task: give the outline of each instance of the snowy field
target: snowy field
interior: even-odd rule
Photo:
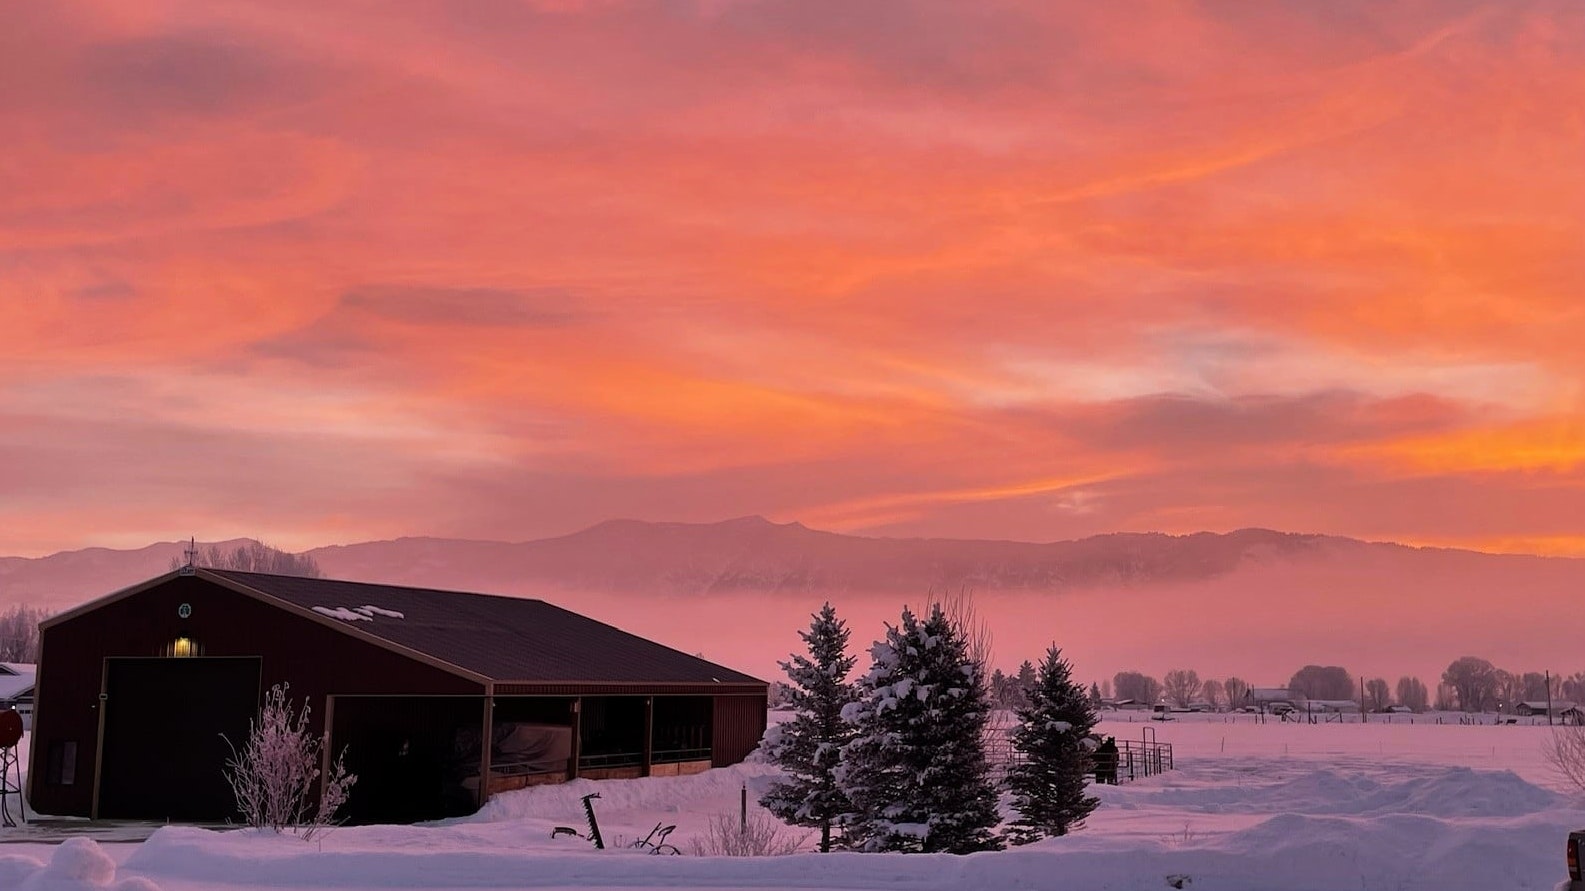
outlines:
[[[0,845],[0,890],[63,891],[121,887],[126,891],[243,891],[247,889],[627,889],[662,888],[953,891],[960,889],[1163,889],[1171,876],[1188,876],[1193,891],[1413,891],[1554,889],[1564,877],[1563,841],[1570,828],[1585,827],[1585,808],[1565,794],[1541,752],[1550,731],[1546,727],[1392,723],[1307,725],[1194,715],[1170,722],[1106,720],[1102,732],[1133,740],[1149,730],[1174,746],[1178,770],[1132,784],[1099,789],[1103,804],[1080,834],[1020,849],[974,856],[817,854],[755,859],[649,856],[614,846],[641,837],[658,821],[679,826],[672,838],[686,852],[715,814],[735,814],[743,784],[753,798],[775,775],[764,765],[745,765],[692,777],[576,783],[508,793],[471,819],[424,826],[340,828],[315,841],[167,827],[143,844]],[[553,825],[583,826],[579,795],[599,790],[598,814],[611,850],[595,852],[577,838],[549,839]]]

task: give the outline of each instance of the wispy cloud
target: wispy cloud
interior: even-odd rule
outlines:
[[[699,519],[756,513],[861,531],[1047,538],[1123,529],[1183,530],[1258,525],[1419,541],[1580,552],[1576,513],[1585,471],[1576,419],[1585,413],[1585,251],[1584,7],[1574,3],[1230,4],[709,2],[348,5],[177,3],[19,5],[0,32],[0,116],[8,125],[0,170],[0,503],[1,551],[39,551],[141,535],[258,533],[290,546],[406,532],[524,539],[619,515]]]

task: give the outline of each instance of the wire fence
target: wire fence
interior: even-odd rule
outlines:
[[[1097,751],[1091,753],[1091,765],[1097,782],[1127,782],[1151,777],[1176,768],[1172,744],[1144,740],[1116,740],[1116,751]],[[1004,783],[1010,767],[1025,763],[1027,756],[1014,747],[1010,739],[1004,736],[987,739],[987,758],[991,765],[993,779]]]

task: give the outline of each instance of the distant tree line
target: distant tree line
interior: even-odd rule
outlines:
[[[1509,671],[1497,667],[1487,659],[1466,655],[1453,661],[1442,675],[1437,699],[1447,708],[1470,712],[1495,711],[1510,712],[1521,702],[1567,701],[1578,704],[1585,701],[1585,671],[1566,676],[1555,672],[1533,671]]]
[[[314,558],[306,554],[293,554],[257,541],[248,541],[229,548],[213,545],[197,548],[195,565],[205,568],[316,578],[321,577],[321,570]],[[185,561],[173,557],[169,566],[173,570],[185,565]]]
[[[1297,699],[1359,702],[1366,711],[1382,711],[1398,705],[1419,713],[1430,709],[1511,712],[1522,702],[1541,703],[1585,703],[1585,671],[1566,675],[1543,671],[1506,671],[1485,659],[1468,656],[1453,661],[1443,673],[1434,691],[1418,677],[1402,676],[1393,684],[1383,677],[1358,678],[1340,666],[1305,665],[1292,675],[1284,688]],[[1090,696],[1097,704],[1127,700],[1149,705],[1164,704],[1184,709],[1197,705],[1213,709],[1238,708],[1251,685],[1237,677],[1203,680],[1193,669],[1173,669],[1160,679],[1134,670],[1117,672],[1110,681],[1091,683]],[[1007,679],[1014,696],[1019,686],[1011,679]]]
[[[49,614],[45,610],[20,604],[11,607],[0,615],[0,662],[17,663],[34,663],[38,662],[39,642],[39,625]]]
[[[1236,676],[1202,679],[1194,669],[1175,669],[1166,673],[1161,680],[1138,671],[1120,671],[1111,680],[1091,684],[1090,696],[1099,704],[1128,700],[1145,705],[1163,704],[1179,708],[1202,707],[1217,710],[1238,708],[1245,703],[1252,684]],[[1358,681],[1341,667],[1308,665],[1293,673],[1284,689],[1296,698],[1312,700],[1363,701],[1365,709],[1379,711],[1394,705],[1404,705],[1415,711],[1425,711],[1430,705],[1426,684],[1416,678],[1404,676],[1398,680],[1395,695],[1387,680],[1379,677]]]

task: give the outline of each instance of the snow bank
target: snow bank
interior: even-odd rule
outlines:
[[[1419,766],[1399,770],[1410,775],[1399,778],[1379,771],[1368,773],[1323,768],[1307,771],[1283,781],[1218,787],[1187,786],[1133,795],[1123,793],[1112,797],[1126,799],[1132,806],[1173,804],[1204,813],[1264,813],[1285,812],[1310,815],[1347,814],[1362,816],[1409,814],[1437,817],[1518,817],[1559,807],[1565,803],[1561,795],[1528,782],[1511,771]]]
[[[101,888],[116,891],[159,891],[158,886],[147,878],[131,876],[116,883],[117,868],[115,863],[95,841],[81,837],[69,839],[56,847],[48,865],[29,857],[0,857],[0,888],[22,891],[96,891]]]
[[[621,811],[637,811],[664,814],[699,810],[703,805],[708,813],[729,805],[734,812],[741,788],[747,786],[751,803],[756,801],[781,774],[778,768],[765,764],[740,764],[688,776],[591,781],[579,779],[568,783],[524,788],[493,796],[481,812],[460,822],[498,822],[537,818],[582,824],[582,796],[598,792],[601,797],[595,803],[597,815]]]
[[[1533,845],[1534,838],[1556,839],[1558,823],[1544,814],[1515,821],[1451,821],[1403,815],[1369,818],[1279,815],[1241,832],[1207,840],[1163,838],[1144,842],[1113,837],[1077,835],[998,853],[969,855],[801,854],[776,858],[653,857],[629,851],[558,853],[530,847],[465,850],[447,845],[443,828],[431,828],[431,843],[355,850],[321,850],[292,838],[283,843],[255,835],[166,828],[161,830],[125,864],[177,888],[225,888],[247,876],[275,888],[715,888],[945,891],[969,888],[1125,891],[1166,887],[1167,876],[1189,876],[1189,887],[1229,891],[1495,891],[1551,891],[1563,867],[1558,845]]]
[[[166,828],[138,848],[109,848],[122,862],[119,886],[68,884],[69,891],[150,891],[129,873],[157,882],[161,891],[237,891],[394,888],[451,891],[459,889],[821,889],[825,891],[957,891],[968,888],[1127,891],[1168,888],[1167,876],[1189,876],[1188,891],[1553,891],[1564,875],[1563,838],[1570,828],[1585,827],[1585,811],[1548,788],[1543,746],[1547,728],[1438,726],[1194,724],[1185,720],[1158,729],[1162,741],[1174,743],[1178,770],[1130,784],[1093,789],[1105,802],[1081,833],[1003,852],[960,857],[925,855],[800,854],[775,858],[651,857],[617,845],[642,835],[658,820],[679,825],[672,839],[687,851],[689,834],[703,830],[710,815],[736,812],[741,788],[748,785],[751,807],[778,772],[767,765],[741,765],[686,777],[580,782],[503,793],[475,817],[419,826],[340,827],[312,843],[273,833]],[[581,795],[593,792],[610,851],[597,852],[579,838],[550,839],[551,825],[582,826]],[[37,859],[0,856],[0,891],[22,891],[46,868]]]
[[[44,861],[31,857],[11,854],[9,855],[0,855],[0,888],[9,889],[19,888],[25,880],[44,868]]]
[[[1527,782],[1509,770],[1476,770],[1461,767],[1447,769],[1387,786],[1368,796],[1364,804],[1356,806],[1356,812],[1369,814],[1388,813],[1406,813],[1437,817],[1513,817],[1534,814],[1563,804],[1562,796]]]

